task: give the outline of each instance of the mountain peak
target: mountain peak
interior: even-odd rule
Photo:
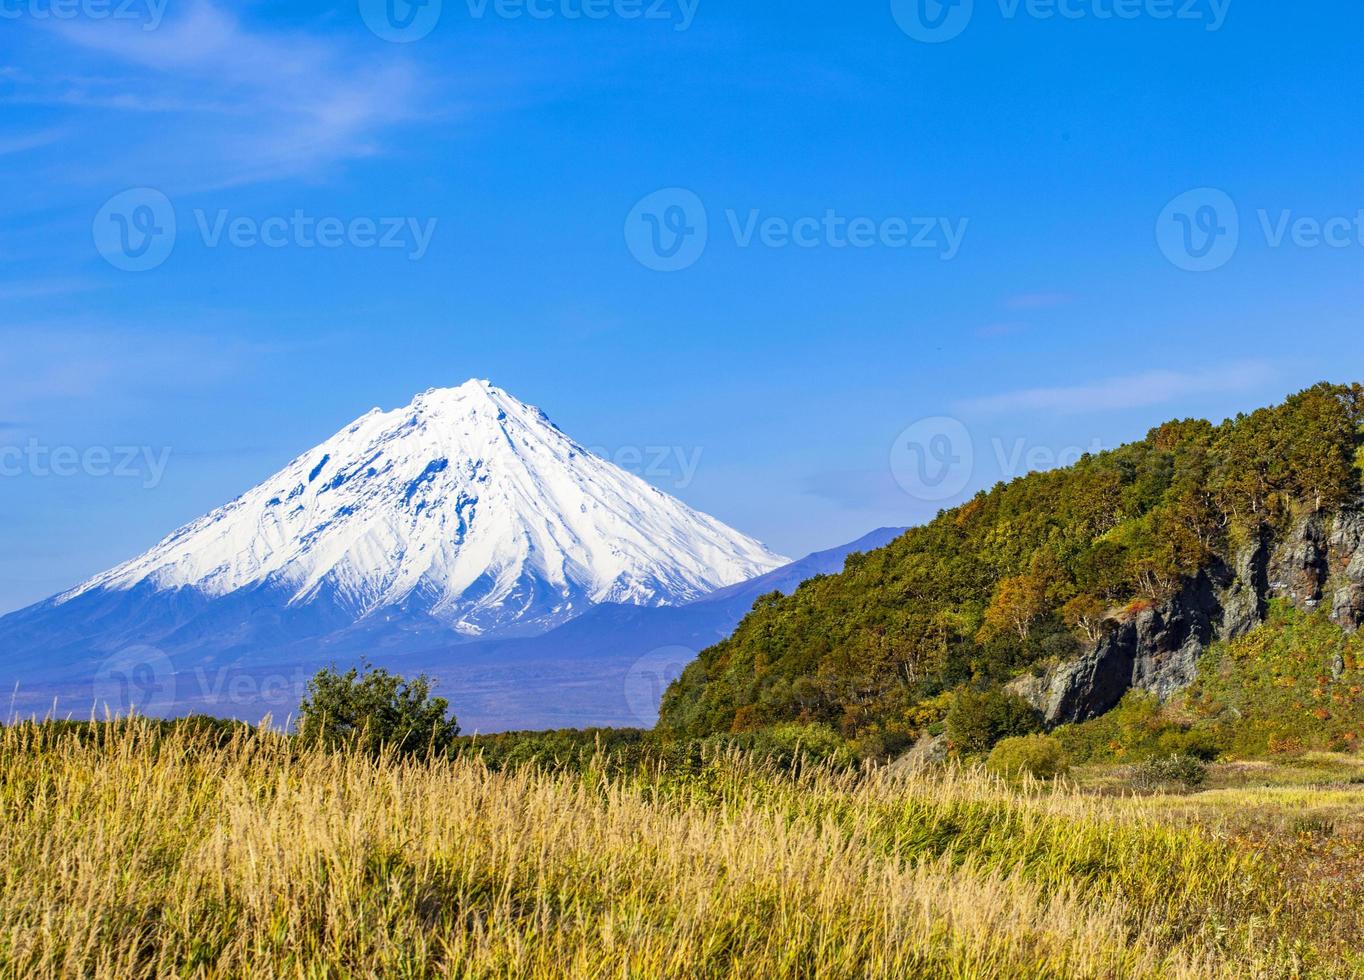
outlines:
[[[58,597],[57,605],[90,593],[145,589],[166,594],[186,590],[212,599],[258,591],[288,607],[327,606],[354,620],[399,610],[432,617],[469,636],[505,628],[548,627],[571,618],[595,602],[672,605],[764,573],[785,562],[766,548],[583,449],[542,413],[484,379],[449,388],[429,388],[403,408],[366,414],[238,499],[173,533],[150,551]]]

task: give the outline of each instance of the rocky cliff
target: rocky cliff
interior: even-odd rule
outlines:
[[[1032,703],[1051,726],[1082,721],[1108,712],[1133,688],[1150,692],[1165,700],[1193,682],[1198,661],[1206,647],[1217,639],[1232,639],[1251,631],[1263,621],[1269,600],[1277,597],[1305,609],[1314,609],[1329,600],[1332,620],[1351,633],[1364,625],[1364,499],[1332,514],[1316,514],[1299,522],[1284,536],[1263,528],[1229,563],[1218,561],[1162,604],[1112,619],[1102,639],[1080,658],[1050,668],[1043,674],[1022,676],[1008,687]]]

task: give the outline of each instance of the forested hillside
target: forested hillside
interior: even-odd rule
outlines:
[[[1167,631],[1185,612],[1173,603],[1196,583],[1234,592],[1240,579],[1267,577],[1257,554],[1306,530],[1300,563],[1317,563],[1317,521],[1352,508],[1361,493],[1364,387],[1321,384],[1272,407],[1216,424],[1198,420],[1172,421],[1152,430],[1145,439],[1057,471],[1035,473],[982,494],[875,552],[850,557],[843,574],[812,579],[790,597],[763,596],[730,639],[704,651],[665,695],[660,726],[665,733],[690,736],[748,731],[790,721],[829,723],[867,750],[895,752],[943,717],[958,691],[997,691],[1005,682],[1092,654],[1130,622]],[[1341,570],[1324,568],[1315,593],[1304,600],[1314,607],[1327,575]],[[1259,586],[1250,605],[1264,605]]]

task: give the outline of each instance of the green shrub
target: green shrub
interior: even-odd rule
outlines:
[[[1001,739],[1030,734],[1040,729],[1041,719],[1036,710],[1020,697],[997,688],[985,691],[963,690],[959,692],[948,712],[946,719],[947,732],[953,748],[962,753],[982,753],[988,751]]]
[[[650,761],[662,758],[656,740],[642,729],[586,729],[582,730],[527,731],[461,736],[455,740],[449,752],[453,758],[479,758],[493,771],[513,770],[529,763],[549,769],[584,771],[594,764],[617,771],[633,770]]]
[[[1006,738],[995,745],[987,761],[987,768],[999,776],[1010,777],[1026,775],[1048,780],[1069,772],[1069,759],[1061,742],[1053,736],[1042,734]]]
[[[454,717],[448,717],[448,701],[431,695],[431,681],[424,674],[411,681],[366,663],[343,674],[332,668],[321,669],[308,683],[308,693],[299,708],[298,734],[303,742],[335,748],[344,746],[364,751],[392,749],[404,754],[446,753],[460,731]]]
[[[704,747],[715,749],[735,748],[786,769],[792,768],[800,761],[846,768],[856,764],[857,757],[849,743],[828,725],[788,723],[752,732],[713,736],[701,741]]]
[[[1139,790],[1152,791],[1173,785],[1190,790],[1196,789],[1206,781],[1208,770],[1207,764],[1201,760],[1188,756],[1172,755],[1167,757],[1151,759],[1134,765],[1130,771],[1129,781]]]
[[[1226,739],[1220,728],[1208,727],[1198,727],[1187,729],[1174,729],[1161,733],[1156,740],[1157,754],[1163,756],[1186,756],[1207,762],[1211,762],[1224,754]]]

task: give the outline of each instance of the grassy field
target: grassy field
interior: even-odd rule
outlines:
[[[1189,795],[1133,797],[1102,770],[1082,771],[1074,784],[1010,786],[974,770],[782,772],[729,753],[698,767],[609,775],[601,771],[488,770],[477,759],[429,762],[305,750],[276,733],[167,733],[136,723],[81,730],[22,725],[0,732],[0,972],[7,976],[556,977],[1338,977],[1364,974],[1364,839],[1358,766],[1344,757],[1321,757],[1290,768],[1218,768],[1211,790]]]

